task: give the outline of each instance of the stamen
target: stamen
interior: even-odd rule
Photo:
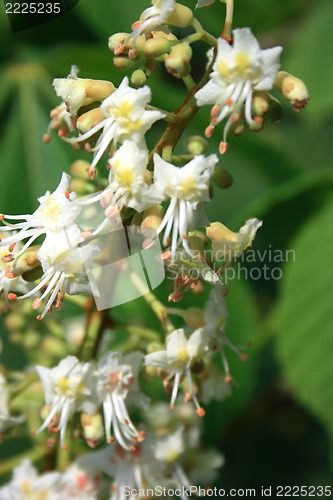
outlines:
[[[219,145],[219,151],[221,155],[224,155],[226,152],[228,148],[228,143],[224,141],[221,141]]]

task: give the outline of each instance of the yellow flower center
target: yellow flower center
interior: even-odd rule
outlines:
[[[217,68],[220,75],[227,84],[231,83],[238,78],[242,80],[245,80],[253,76],[253,70],[251,67],[251,60],[249,54],[245,52],[237,52],[234,57],[234,64],[231,63],[224,59],[221,59],[218,63]]]
[[[115,179],[117,183],[121,185],[123,188],[130,189],[134,180],[135,176],[134,172],[133,171],[130,167],[126,167],[121,169],[116,169],[115,175]]]
[[[188,352],[187,348],[183,348],[182,350],[178,350],[177,353],[177,361],[181,363],[185,363],[188,362],[189,359]]]
[[[179,194],[184,197],[189,198],[195,195],[197,190],[197,180],[192,177],[185,177],[180,184],[179,188]]]
[[[128,100],[124,100],[114,109],[113,110],[113,114],[115,118],[125,118],[129,119],[131,114],[132,113],[134,108],[132,103]]]
[[[60,204],[51,197],[53,196],[50,196],[46,198],[46,199],[43,203],[42,208],[41,206],[40,212],[42,216],[50,221],[54,221],[59,215]]]
[[[57,388],[59,393],[63,395],[69,395],[71,392],[69,381],[69,380],[63,377],[61,377],[58,379]]]

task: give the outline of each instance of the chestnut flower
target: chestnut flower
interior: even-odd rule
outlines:
[[[226,141],[228,131],[234,120],[244,111],[246,121],[250,126],[255,121],[251,113],[253,91],[269,91],[273,86],[280,66],[279,59],[282,50],[281,46],[263,50],[249,28],[233,30],[233,46],[231,47],[226,40],[219,38],[218,43],[216,60],[209,80],[195,95],[198,106],[213,104],[211,112],[211,121],[206,130],[206,136],[211,137],[215,126],[228,116],[224,131],[223,141],[220,145],[220,153],[225,152],[227,146]]]

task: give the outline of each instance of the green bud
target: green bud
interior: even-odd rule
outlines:
[[[199,328],[203,327],[205,325],[204,312],[202,309],[196,307],[192,307],[185,311],[184,319],[187,325],[188,325],[196,329]]]
[[[150,58],[156,58],[169,51],[170,46],[170,42],[167,38],[163,37],[155,37],[147,40],[145,42],[143,46],[143,50],[145,55]]]
[[[249,130],[253,131],[254,132],[259,132],[261,131],[263,127],[264,121],[262,117],[256,116],[258,117],[254,117],[254,122],[253,122],[250,124],[248,124]]]
[[[104,429],[103,420],[99,412],[92,416],[86,413],[81,413],[81,423],[83,431],[83,435],[87,443],[90,447],[95,448],[104,438]]]
[[[204,138],[198,135],[194,135],[196,136],[191,136],[187,139],[186,144],[187,151],[191,154],[195,155],[200,155],[204,153],[208,146],[208,141]]]
[[[125,71],[131,69],[135,64],[134,60],[132,60],[125,56],[116,56],[118,57],[114,57],[113,60],[114,65],[117,69]]]
[[[24,316],[20,313],[11,312],[11,313],[4,317],[4,323],[7,329],[10,330],[16,330],[24,328],[26,325],[26,320]]]
[[[193,18],[193,14],[192,10],[185,6],[181,4],[176,3],[173,11],[166,21],[167,24],[170,24],[177,27],[184,28],[190,25],[191,25]]]
[[[40,266],[40,262],[37,257],[37,253],[40,249],[40,245],[36,245],[30,247],[21,255],[16,259],[13,268],[13,272],[18,276],[31,271],[39,267]]]
[[[262,91],[256,91],[253,93],[252,104],[252,115],[255,116],[261,116],[265,115],[268,111],[270,103],[269,93]]]
[[[90,163],[84,160],[75,160],[77,161],[73,162],[70,168],[71,175],[77,178],[77,179],[81,179],[85,181],[87,180],[87,169],[89,169],[90,165]]]
[[[134,71],[131,76],[131,83],[136,86],[139,87],[143,86],[146,82],[147,81],[147,77],[144,71],[140,69],[138,69]]]
[[[233,183],[233,178],[231,174],[223,167],[219,166],[216,166],[213,172],[212,176],[217,186],[222,189],[226,189],[231,187]]]
[[[189,62],[190,62],[192,55],[192,49],[188,43],[179,43],[171,48],[170,54],[166,57],[165,62],[165,66],[168,72],[177,78],[183,78],[189,74],[191,69]]]
[[[109,49],[113,52],[116,47],[118,47],[118,45],[124,42],[130,35],[129,33],[123,32],[118,32],[120,33],[116,33],[109,37],[108,41],[108,45]]]
[[[150,229],[154,229],[157,230],[163,218],[164,214],[164,210],[162,206],[158,205],[156,205],[144,211],[143,215],[143,219],[141,225],[142,228]]]
[[[81,179],[72,179],[70,183],[70,189],[76,193],[80,195],[84,195],[91,194],[95,191],[95,188],[91,183]],[[87,173],[86,175],[86,180],[87,178]]]
[[[76,126],[78,130],[82,133],[88,132],[88,131],[103,120],[105,119],[105,117],[100,108],[95,108],[81,115],[77,120]]]

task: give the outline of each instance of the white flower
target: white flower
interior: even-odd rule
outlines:
[[[93,259],[99,251],[98,247],[90,243],[79,246],[83,239],[80,230],[75,224],[59,232],[48,232],[43,244],[37,253],[37,256],[40,261],[44,273],[39,283],[31,290],[27,293],[18,297],[12,293],[9,295],[10,300],[22,300],[29,297],[45,287],[45,289],[40,297],[34,300],[32,305],[33,309],[37,309],[41,306],[44,299],[48,297],[47,303],[44,307],[42,314],[37,317],[42,320],[54,303],[57,310],[61,307],[65,293],[73,294],[86,293],[91,293],[91,289],[87,277],[87,271],[91,269]]]
[[[13,216],[7,215],[2,215],[1,218],[6,226],[1,227],[1,232],[14,230],[18,232],[0,242],[0,246],[6,246],[11,244],[28,238],[28,240],[22,248],[16,257],[22,253],[40,236],[44,234],[48,231],[59,231],[73,223],[80,211],[80,207],[75,201],[75,193],[69,193],[70,175],[63,173],[60,183],[53,193],[47,191],[46,194],[38,199],[40,205],[36,211],[32,214],[18,215]],[[23,222],[19,222],[15,224],[8,223],[7,220],[19,221],[23,219]]]
[[[39,476],[29,460],[25,459],[20,465],[13,470],[13,476],[11,481],[7,485],[0,489],[0,500],[62,500],[61,492],[59,488],[59,482],[61,477],[58,472],[47,473]]]
[[[126,43],[133,38],[133,48],[135,45],[135,43],[139,35],[146,32],[158,29],[162,24],[166,22],[174,10],[176,6],[176,0],[152,0],[152,6],[144,10],[140,16],[139,21],[135,22],[132,27],[133,31],[127,39]]]
[[[144,134],[156,121],[164,117],[163,113],[159,111],[147,111],[145,107],[151,99],[151,89],[147,86],[137,89],[129,87],[129,82],[126,76],[116,91],[102,102],[100,108],[105,118],[90,130],[79,137],[65,140],[72,142],[78,142],[85,141],[91,137],[96,133],[102,130],[95,147],[92,150],[94,155],[90,170],[93,170],[109,145],[113,140],[115,144],[121,143],[128,139],[132,139],[144,149],[145,147]]]
[[[166,464],[173,464],[175,461],[176,463],[185,451],[184,430],[181,426],[176,432],[161,437],[156,440],[156,444],[154,452],[156,459]]]
[[[212,224],[207,230],[207,234],[212,240],[212,246],[214,258],[219,261],[223,259],[228,263],[232,262],[236,258],[240,256],[246,249],[252,246],[252,243],[256,235],[257,230],[262,226],[263,222],[255,217],[247,220],[237,233],[230,230],[225,226],[218,222]]]
[[[139,491],[145,488],[153,488],[158,485],[165,485],[165,478],[161,465],[156,459],[153,453],[153,449],[155,442],[151,435],[147,435],[143,443],[137,444],[134,450],[125,451],[119,444],[112,444],[101,450],[93,452],[79,458],[78,463],[84,467],[103,472],[113,478],[110,500],[134,500],[138,497],[132,494],[126,495],[126,489],[130,490],[135,489]]]
[[[171,246],[172,259],[174,259],[177,246],[180,240],[182,240],[183,247],[190,256],[193,257],[187,241],[189,231],[194,229],[198,225],[202,225],[199,220],[204,216],[203,210],[199,204],[204,201],[209,201],[209,182],[212,171],[218,160],[217,155],[211,155],[206,158],[203,155],[197,156],[183,167],[179,168],[165,161],[158,154],[154,154],[154,186],[157,191],[161,192],[165,199],[170,199],[170,204],[160,225],[156,232],[159,233],[165,228],[163,243],[166,246],[170,244],[169,237],[172,231]]]
[[[24,416],[11,417],[9,413],[8,402],[8,392],[5,386],[5,379],[0,373],[0,433],[5,432],[8,428],[12,427],[21,423],[25,420]]]
[[[201,359],[208,350],[208,344],[206,338],[201,329],[195,330],[187,340],[183,329],[177,329],[166,337],[166,350],[157,351],[145,356],[145,365],[161,368],[170,374],[167,380],[174,378],[173,387],[170,405],[170,409],[174,409],[180,382],[183,375],[185,373],[189,389],[189,395],[195,404],[197,413],[200,417],[204,415],[204,411],[201,407],[195,394],[193,387],[191,372],[191,368],[194,362]]]
[[[112,426],[117,442],[126,450],[134,449],[133,443],[141,442],[144,434],[136,429],[130,418],[126,407],[125,400],[131,401],[137,405],[144,405],[147,399],[139,393],[137,382],[139,367],[143,360],[143,355],[137,352],[124,356],[119,352],[110,352],[105,354],[98,364],[98,370],[97,374],[98,380],[97,390],[99,399],[103,404],[106,437],[108,442],[112,442],[111,433]]]
[[[62,498],[82,500],[97,500],[99,488],[102,481],[102,474],[83,466],[74,461],[63,474],[61,478],[61,486]]]
[[[80,410],[91,415],[97,410],[97,401],[95,391],[95,369],[93,365],[89,363],[81,363],[75,356],[68,356],[55,367],[50,369],[40,366],[36,366],[36,370],[42,382],[46,404],[50,406],[50,413],[40,428],[34,434],[38,434],[50,425],[50,429],[56,431],[60,430],[60,442],[63,447],[66,429],[69,418],[76,412]]]
[[[252,96],[254,90],[267,91],[272,88],[280,65],[279,58],[283,47],[277,47],[261,50],[257,40],[249,28],[242,28],[233,31],[234,42],[232,47],[222,38],[218,39],[217,55],[210,78],[209,82],[195,94],[198,106],[209,104],[214,105],[211,112],[211,122],[206,132],[207,137],[212,134],[214,126],[221,122],[225,117],[229,116],[224,131],[223,143],[221,145],[221,152],[225,148],[227,134],[235,116],[244,111],[246,121],[251,125],[254,121],[251,114]]]
[[[144,176],[147,169],[148,159],[148,151],[139,147],[133,140],[126,140],[109,161],[110,168],[109,181],[109,186],[105,189],[102,199],[108,206],[107,210],[111,211],[116,206],[119,212],[125,207],[131,207],[139,211],[141,211],[161,201],[161,196],[152,196],[154,191],[150,190],[145,182]]]

